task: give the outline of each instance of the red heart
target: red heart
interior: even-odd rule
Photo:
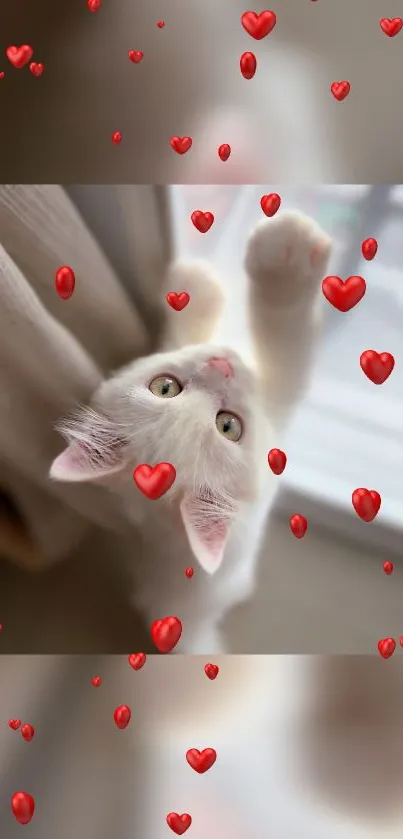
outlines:
[[[14,793],[11,800],[11,805],[13,813],[17,821],[21,824],[28,824],[31,820],[34,814],[35,806],[35,800],[31,795],[22,791]]]
[[[352,504],[358,516],[365,522],[371,522],[375,517],[379,511],[381,504],[381,495],[376,491],[363,488],[357,488],[352,494]]]
[[[170,488],[176,479],[176,471],[173,465],[166,462],[156,464],[153,468],[147,464],[142,464],[136,467],[133,472],[133,478],[140,491],[147,497],[152,500],[156,500],[163,496]]]
[[[151,627],[151,635],[154,643],[160,653],[169,653],[177,645],[182,633],[182,623],[177,617],[173,616],[155,620]]]
[[[8,722],[9,727],[15,731],[18,730],[21,724],[21,720],[19,719],[9,719]]]
[[[165,27],[165,22],[163,20],[159,20],[158,22],[157,20],[157,27],[160,28],[160,29]]]
[[[345,81],[336,82],[332,83],[331,88],[330,88],[333,95],[338,101],[343,101],[348,95],[350,91],[350,82],[343,80]]]
[[[6,51],[6,55],[13,66],[19,69],[23,68],[31,59],[33,54],[33,50],[30,45],[25,44],[19,47],[13,46],[8,47]]]
[[[115,709],[113,714],[115,723],[117,727],[121,730],[126,729],[130,722],[131,718],[131,709],[126,705],[120,705]]]
[[[384,383],[394,369],[395,361],[393,355],[387,352],[379,353],[372,350],[367,350],[360,355],[360,366],[366,376],[374,383],[378,385]]]
[[[67,266],[62,266],[56,271],[55,282],[55,287],[59,297],[64,300],[68,300],[73,294],[75,286],[75,275],[73,270]]]
[[[87,6],[90,12],[98,12],[101,7],[101,0],[87,0]]]
[[[115,131],[112,135],[112,137],[111,138],[113,143],[117,145],[121,143],[122,141],[122,133],[119,131]]]
[[[5,77],[5,73],[3,72],[4,71],[0,72],[0,80],[1,80]]]
[[[92,678],[92,683],[94,687],[99,687],[102,683],[102,681],[100,677],[98,676],[96,676]]]
[[[362,242],[362,247],[361,245],[362,253],[363,257],[368,261],[372,260],[375,256],[377,252],[378,246],[376,239],[372,238],[368,238]]]
[[[129,654],[128,659],[129,664],[135,671],[139,671],[144,665],[146,661],[146,654],[142,652],[134,654]]]
[[[295,537],[299,539],[303,538],[307,530],[308,525],[307,520],[304,516],[298,514],[294,514],[290,519],[290,527],[292,532]]]
[[[128,51],[128,55],[129,59],[131,62],[136,64],[140,62],[143,58],[145,54],[141,51],[137,51],[132,49]]]
[[[190,297],[188,293],[184,292],[177,293],[175,292],[170,292],[166,294],[166,299],[169,305],[176,311],[180,311],[186,307],[190,301]]]
[[[396,647],[396,643],[394,639],[389,637],[390,638],[381,639],[378,643],[378,648],[379,652],[384,659],[390,658],[394,652]]]
[[[276,475],[282,474],[286,466],[287,461],[287,457],[285,453],[278,448],[274,448],[269,451],[268,456],[268,461],[271,471]]]
[[[44,65],[40,63],[34,62],[32,62],[29,67],[29,68],[31,72],[34,76],[39,77],[41,76],[44,70]]]
[[[231,146],[228,144],[223,144],[219,146],[218,151],[218,156],[220,157],[221,161],[226,162],[230,156],[231,152]]]
[[[190,579],[192,578],[194,574],[194,569],[191,567],[189,567],[185,569],[185,574],[188,579]]]
[[[187,136],[181,137],[175,136],[170,139],[170,144],[172,148],[176,152],[181,155],[185,154],[191,148],[192,144],[192,138]]]
[[[204,668],[205,673],[207,677],[211,680],[215,680],[218,675],[219,671],[219,667],[216,665],[211,663],[207,663]]]
[[[191,213],[191,219],[193,224],[200,233],[206,233],[210,229],[214,222],[214,215],[210,212],[205,212],[198,210]]]
[[[21,729],[21,734],[22,736],[25,741],[29,742],[33,739],[35,731],[33,726],[30,724],[24,724]]]
[[[389,18],[384,18],[380,20],[380,26],[382,30],[387,36],[392,37],[396,35],[401,31],[403,24],[403,19],[401,18],[387,19]]]
[[[276,15],[273,11],[265,10],[260,13],[249,11],[245,12],[241,17],[241,22],[247,33],[257,40],[261,40],[265,37],[272,31],[276,24]]]
[[[186,813],[179,815],[178,813],[172,812],[167,815],[166,820],[168,825],[172,830],[172,831],[178,835],[184,834],[192,824],[192,819],[190,815]]]
[[[385,573],[385,574],[389,575],[393,572],[394,568],[394,566],[392,562],[390,561],[385,561],[383,564],[383,569]]]
[[[338,276],[327,276],[322,283],[322,291],[326,299],[337,309],[342,312],[346,312],[359,303],[366,291],[366,282],[361,276],[351,276],[344,282]]]
[[[214,764],[216,762],[217,754],[215,750],[211,748],[205,748],[202,752],[194,748],[187,751],[186,755],[186,759],[188,763],[197,773],[202,774],[210,769]]]
[[[246,52],[241,55],[240,61],[240,67],[242,76],[246,79],[249,80],[253,78],[255,74],[257,66],[257,61],[255,55],[251,52]]]
[[[274,216],[277,212],[280,206],[281,202],[281,197],[275,193],[270,194],[262,196],[260,203],[263,211],[266,216],[270,217]]]

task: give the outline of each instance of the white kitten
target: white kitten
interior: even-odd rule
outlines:
[[[279,437],[290,410],[306,385],[313,343],[315,305],[330,251],[330,241],[313,221],[297,213],[282,213],[277,217],[259,222],[248,242],[245,264],[250,280],[249,313],[256,354],[253,366],[247,366],[234,349],[210,342],[222,311],[224,295],[210,268],[195,264],[173,266],[169,276],[169,290],[187,291],[192,299],[182,312],[168,311],[163,351],[128,365],[101,386],[91,403],[60,428],[70,445],[51,465],[51,478],[64,481],[102,481],[119,495],[130,519],[142,532],[132,559],[135,580],[133,600],[149,621],[175,614],[183,623],[183,634],[177,648],[179,652],[213,654],[223,650],[218,624],[228,609],[252,593],[259,545],[263,527],[279,481],[268,469],[267,452],[281,442]],[[133,467],[144,462],[153,465],[166,460],[174,465],[178,476],[168,493],[156,502],[145,498],[132,481]],[[197,559],[199,564],[191,581],[187,580],[184,571]]]

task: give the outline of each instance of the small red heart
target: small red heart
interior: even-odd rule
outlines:
[[[251,52],[246,52],[241,55],[240,62],[240,67],[242,76],[247,80],[251,80],[254,76],[256,72],[257,65],[257,61],[255,55]]]
[[[307,530],[308,525],[307,520],[304,516],[298,514],[294,514],[290,519],[290,527],[292,532],[295,537],[299,539],[303,538]]]
[[[138,671],[143,667],[146,661],[146,654],[143,652],[133,654],[128,655],[128,661],[133,670]]]
[[[385,561],[383,564],[383,569],[385,573],[385,574],[389,575],[393,572],[394,568],[394,566],[392,562],[390,561]]]
[[[137,51],[132,49],[128,51],[128,55],[129,59],[131,62],[136,64],[140,62],[143,58],[145,54],[141,51]]]
[[[220,157],[221,161],[225,162],[229,159],[231,152],[231,146],[228,144],[223,144],[219,146],[218,151],[218,156]]]
[[[372,350],[367,350],[360,355],[360,366],[364,373],[373,383],[378,385],[383,384],[390,375],[394,368],[395,362],[393,355],[387,352],[379,353]]]
[[[191,220],[193,224],[199,232],[204,233],[208,232],[214,222],[214,215],[210,212],[205,212],[198,210],[191,213]]]
[[[215,680],[218,675],[219,671],[219,667],[216,665],[211,663],[207,663],[204,668],[205,673],[207,677],[211,680]]]
[[[182,623],[177,617],[173,616],[155,620],[151,627],[151,634],[154,644],[161,653],[167,653],[171,652],[177,644],[182,634]]]
[[[400,646],[403,648],[403,637],[402,635],[399,639]]]
[[[188,567],[185,571],[185,574],[188,579],[190,579],[192,578],[194,574],[194,570],[192,567]]]
[[[159,20],[158,22],[157,20],[157,27],[161,29],[165,27],[165,22],[163,20]]]
[[[182,137],[174,136],[170,139],[170,144],[173,150],[179,154],[182,155],[189,151],[192,145],[192,138],[187,136]]]
[[[21,720],[19,719],[10,719],[8,722],[9,727],[13,730],[15,731],[18,730],[21,725]]]
[[[1,80],[5,77],[5,73],[3,72],[4,71],[0,72],[0,80]]]
[[[281,475],[285,469],[287,461],[287,457],[285,453],[281,450],[277,448],[274,448],[269,451],[268,456],[268,461],[271,471],[276,475]]]
[[[378,246],[377,240],[373,238],[368,238],[362,242],[361,248],[363,257],[368,261],[372,260],[375,256],[377,252]]]
[[[190,815],[185,813],[181,815],[177,813],[173,812],[167,815],[166,820],[168,825],[175,834],[180,835],[185,833],[192,824],[192,819]]]
[[[102,681],[101,677],[97,676],[96,676],[92,678],[92,685],[95,687],[99,687],[102,683]]]
[[[6,54],[11,64],[16,68],[20,69],[26,65],[31,59],[33,54],[33,50],[31,46],[25,44],[19,47],[13,46],[7,47]]]
[[[34,727],[30,724],[24,724],[21,729],[21,734],[23,738],[26,742],[28,742],[32,741],[35,732]]]
[[[29,66],[29,68],[32,74],[36,77],[40,77],[42,74],[44,70],[44,65],[40,63],[34,62],[32,62]]]
[[[177,293],[175,292],[170,292],[166,294],[166,299],[169,305],[176,311],[180,311],[186,307],[190,301],[190,297],[188,293],[184,292]]]
[[[186,759],[188,763],[197,773],[202,774],[209,770],[214,764],[217,758],[217,754],[215,750],[211,748],[205,748],[202,752],[194,748],[187,751],[186,755]]]
[[[389,638],[381,639],[378,643],[378,650],[382,657],[385,659],[389,658],[394,653],[396,646],[396,642],[393,638]]]
[[[253,11],[248,11],[241,15],[241,22],[247,33],[257,40],[261,40],[265,37],[272,31],[276,24],[276,15],[273,11],[265,10],[260,13],[257,13]]]
[[[332,83],[331,88],[330,88],[333,95],[338,101],[343,101],[348,95],[350,91],[350,87],[351,87],[349,82],[344,80],[345,81],[336,82]]]
[[[353,308],[362,298],[366,291],[366,282],[361,276],[351,276],[344,282],[338,276],[327,276],[322,283],[322,291],[326,299],[337,309],[342,312],[346,312]]]
[[[403,24],[403,19],[401,18],[387,19],[389,18],[384,18],[380,20],[380,26],[382,30],[387,36],[392,37],[396,35],[401,31]]]
[[[87,0],[87,6],[89,10],[89,11],[94,13],[98,11],[101,7],[102,0]]]
[[[73,294],[75,286],[75,275],[73,270],[68,266],[62,266],[57,270],[55,278],[55,285],[58,296],[62,299],[65,300],[69,299]]]
[[[11,805],[13,813],[17,821],[21,824],[28,824],[31,820],[34,814],[35,808],[35,800],[31,795],[22,791],[14,793],[11,799]]]
[[[131,709],[126,705],[120,705],[115,709],[113,714],[115,723],[117,727],[121,730],[126,729],[130,722],[131,718]]]
[[[275,193],[271,193],[273,194],[263,195],[260,202],[262,210],[266,216],[270,217],[274,216],[277,212],[280,206],[281,202],[281,197]]]
[[[111,138],[113,143],[117,145],[121,143],[122,141],[122,133],[119,131],[115,131],[112,135],[112,137]]]
[[[352,504],[358,516],[364,521],[369,523],[374,519],[379,511],[381,504],[381,495],[376,491],[363,488],[357,488],[352,494]]]
[[[173,465],[166,462],[156,464],[153,468],[147,464],[142,464],[136,467],[133,472],[133,478],[137,486],[146,497],[152,500],[156,500],[163,496],[170,488],[176,479],[176,471]]]

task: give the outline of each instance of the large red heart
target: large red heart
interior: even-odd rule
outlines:
[[[178,293],[174,292],[168,292],[166,295],[166,299],[168,303],[174,310],[179,311],[183,310],[188,304],[190,300],[190,295],[186,292],[182,292]]]
[[[33,55],[33,49],[29,45],[25,44],[19,47],[13,46],[8,47],[6,51],[6,55],[13,66],[20,69],[26,65],[31,59]]]
[[[268,457],[268,463],[271,470],[275,475],[281,475],[285,469],[287,461],[287,457],[285,453],[281,450],[277,448],[269,450]]]
[[[207,663],[204,668],[205,673],[207,677],[211,680],[215,680],[218,675],[219,671],[219,666],[212,663]]]
[[[11,805],[13,813],[17,821],[21,824],[28,824],[31,820],[34,814],[35,808],[35,800],[30,794],[22,791],[18,791],[12,796]]]
[[[160,653],[167,653],[171,652],[178,642],[182,633],[182,622],[175,616],[169,616],[164,618],[155,620],[151,627],[151,635],[154,643]]]
[[[131,62],[136,64],[140,62],[143,58],[144,57],[144,53],[142,51],[138,51],[132,49],[128,51],[128,55],[129,59]]]
[[[208,232],[214,222],[214,215],[210,212],[205,212],[198,210],[191,213],[191,219],[193,224],[199,232],[204,233]]]
[[[401,31],[403,24],[403,19],[401,18],[387,19],[389,18],[384,18],[380,20],[380,26],[382,30],[387,36],[392,37],[396,35]]]
[[[253,11],[248,11],[241,15],[241,22],[245,30],[256,40],[260,40],[267,36],[272,31],[276,24],[276,15],[273,11],[265,10],[260,13],[257,13]]]
[[[186,752],[186,759],[188,763],[197,773],[202,774],[209,770],[214,764],[216,762],[217,754],[215,750],[211,748],[205,748],[203,751],[193,748]]]
[[[332,83],[331,88],[330,88],[333,95],[338,101],[343,101],[348,95],[350,91],[350,83],[345,80],[341,81]]]
[[[352,504],[358,516],[365,522],[371,522],[375,517],[379,511],[381,504],[381,495],[376,491],[363,488],[357,488],[352,494]]]
[[[147,497],[152,500],[157,500],[167,492],[174,482],[176,478],[176,471],[173,465],[167,462],[157,463],[154,467],[147,464],[142,464],[136,467],[133,472],[133,478],[140,491]]]
[[[176,812],[172,812],[167,815],[166,820],[168,825],[172,830],[172,831],[178,835],[184,834],[192,824],[192,819],[190,815],[186,813],[180,815]]]
[[[26,742],[30,742],[33,738],[35,733],[34,727],[30,724],[24,724],[21,729],[21,734],[23,738]]]
[[[344,283],[339,276],[327,276],[322,283],[322,291],[326,299],[337,309],[342,312],[346,312],[359,303],[366,291],[366,282],[361,276],[350,276]]]
[[[267,195],[262,196],[260,203],[262,209],[266,216],[273,217],[277,212],[280,206],[281,202],[281,198],[277,193],[272,193]]]
[[[374,383],[378,385],[384,383],[394,369],[395,361],[393,355],[387,352],[379,353],[372,350],[367,350],[360,355],[360,364],[361,368],[367,377]]]
[[[396,643],[394,639],[390,637],[382,639],[378,642],[378,650],[382,657],[385,659],[389,658],[394,652],[396,647]]]
[[[177,152],[178,154],[182,155],[189,151],[192,145],[192,138],[187,136],[181,137],[175,136],[170,139],[170,144],[173,150]]]
[[[115,709],[113,714],[115,723],[117,727],[121,730],[126,729],[130,722],[131,718],[131,709],[126,705],[120,705]]]

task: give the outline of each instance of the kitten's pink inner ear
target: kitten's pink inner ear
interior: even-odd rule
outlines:
[[[119,472],[124,464],[120,449],[102,453],[78,442],[73,442],[53,461],[49,473],[50,479],[66,482],[79,482],[92,481]]]
[[[222,561],[229,531],[230,519],[228,515],[220,515],[219,509],[215,512],[214,505],[214,500],[207,502],[202,497],[186,494],[181,502],[180,509],[182,518],[191,549],[202,568],[209,574],[214,574],[220,566]]]

